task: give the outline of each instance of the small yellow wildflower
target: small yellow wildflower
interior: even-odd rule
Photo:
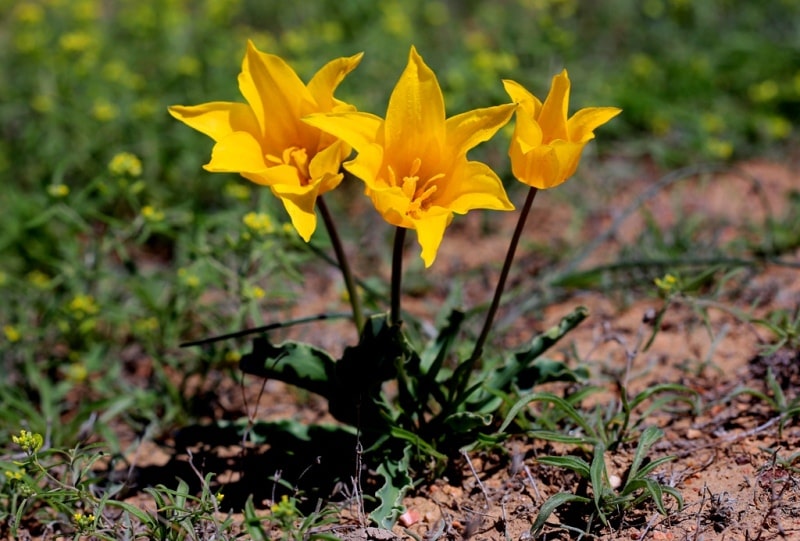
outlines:
[[[159,222],[164,220],[165,216],[163,211],[155,209],[152,205],[145,205],[141,210],[141,215],[149,222]]]
[[[243,183],[239,182],[231,182],[225,185],[224,190],[225,194],[233,198],[238,200],[245,201],[249,198],[251,194],[251,190],[249,186]]]
[[[50,277],[44,273],[38,270],[34,270],[27,274],[27,280],[36,287],[43,289],[49,285],[50,281]]]
[[[59,183],[57,184],[52,184],[47,187],[48,194],[52,197],[57,198],[61,198],[66,197],[69,193],[69,187],[64,184]]]
[[[784,139],[788,137],[792,130],[792,123],[784,117],[773,115],[763,120],[761,124],[767,136],[772,139]]]
[[[12,343],[18,342],[21,338],[21,334],[19,330],[15,326],[9,325],[4,325],[3,330],[7,340]]]
[[[78,20],[85,21],[92,21],[98,19],[101,14],[101,7],[100,3],[92,0],[85,0],[76,2],[71,5],[73,13]]]
[[[134,332],[138,334],[146,334],[156,332],[159,328],[159,322],[157,317],[153,316],[150,317],[137,319],[134,323]]]
[[[16,471],[6,470],[4,471],[4,475],[8,481],[18,481],[22,480],[23,476],[23,475],[22,471]]]
[[[91,513],[85,515],[81,512],[77,512],[73,514],[73,520],[77,529],[82,531],[90,528],[97,518]]]
[[[15,15],[18,21],[24,23],[35,24],[41,21],[44,16],[44,11],[42,7],[32,2],[26,2],[19,4],[15,10]]]
[[[83,362],[77,361],[67,366],[65,370],[65,374],[68,380],[74,383],[80,383],[85,382],[88,378],[89,372],[86,366]]]
[[[719,159],[727,159],[732,156],[734,149],[732,142],[717,138],[710,138],[705,141],[705,148],[709,155]]]
[[[69,52],[80,52],[89,49],[94,43],[92,36],[85,32],[73,32],[62,35],[59,41],[59,44],[62,49]]]
[[[243,294],[246,299],[251,300],[259,300],[263,298],[266,294],[265,290],[259,286],[255,285],[248,285],[243,288]]]
[[[115,105],[104,99],[99,99],[94,102],[92,109],[92,114],[95,119],[102,122],[107,122],[113,120],[118,116],[119,112],[118,108]]]
[[[653,281],[657,287],[663,294],[668,295],[675,292],[679,291],[680,287],[680,283],[678,278],[674,275],[670,273],[666,273],[663,278],[657,278]]]
[[[190,288],[195,288],[199,286],[201,282],[199,277],[185,268],[181,268],[177,270],[177,274],[182,284],[186,285]]]
[[[264,213],[249,212],[242,219],[243,223],[253,232],[260,235],[264,235],[274,232],[274,227],[271,219],[268,214]]]
[[[224,359],[226,363],[234,364],[238,363],[241,359],[241,354],[237,351],[232,350],[227,352],[226,353]]]
[[[23,428],[20,432],[19,436],[12,436],[12,442],[21,447],[23,451],[30,454],[35,453],[43,446],[43,438],[41,434],[29,432]]]
[[[755,102],[760,102],[760,103],[772,101],[779,95],[779,89],[778,85],[774,80],[768,79],[750,87],[748,91],[750,98]]]
[[[74,314],[77,319],[82,319],[87,316],[94,315],[98,313],[100,309],[93,297],[89,295],[78,294],[69,302],[69,310]]]
[[[220,492],[215,495],[215,498],[218,504],[222,502],[224,499],[224,494]]]
[[[121,152],[114,155],[108,165],[108,170],[112,175],[121,177],[125,176],[135,178],[140,176],[142,172],[142,164],[140,159],[134,154],[127,152]]]
[[[184,55],[178,59],[177,68],[178,73],[187,76],[192,76],[197,75],[200,70],[201,65],[198,59],[192,56]]]

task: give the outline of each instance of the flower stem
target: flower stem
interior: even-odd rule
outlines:
[[[345,253],[333,219],[322,197],[321,195],[317,199],[317,205],[329,235],[344,280],[352,310],[352,317],[358,333],[360,334],[364,322],[357,290],[355,282]]]
[[[531,187],[521,211],[517,224],[509,245],[503,267],[495,290],[495,294],[485,320],[483,328],[475,345],[471,356],[468,362],[475,363],[481,356],[483,351],[483,347],[487,339],[497,312],[516,249],[527,219],[530,210],[535,197],[538,191],[536,187]]]
[[[392,326],[399,325],[401,320],[400,307],[403,249],[406,233],[406,228],[396,226],[393,250],[391,284],[391,296],[390,323]]]

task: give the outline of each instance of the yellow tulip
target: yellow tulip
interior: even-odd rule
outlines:
[[[491,138],[510,118],[516,106],[509,104],[479,109],[446,118],[443,95],[434,73],[412,46],[407,66],[394,89],[390,98],[385,119],[367,113],[349,112],[309,116],[306,122],[342,139],[359,153],[354,159],[344,164],[345,169],[365,182],[367,194],[378,211],[388,223],[399,227],[416,230],[422,251],[421,255],[426,267],[433,263],[446,228],[455,214],[463,214],[473,209],[514,210],[500,179],[485,163],[467,160],[467,152],[478,144]]]
[[[516,114],[515,127],[509,151],[514,176],[523,183],[539,189],[547,189],[560,185],[576,172],[584,145],[594,137],[594,130],[620,113],[620,109],[612,107],[595,107],[581,109],[568,119],[570,83],[566,69],[553,78],[550,91],[544,104],[519,84],[510,80],[503,81],[506,92],[519,107]]]
[[[300,120],[309,114],[356,110],[353,106],[334,98],[333,93],[343,78],[359,64],[362,54],[335,59],[322,67],[306,86],[288,64],[279,57],[260,51],[249,41],[238,82],[240,90],[247,103],[231,102],[211,102],[195,106],[173,106],[168,109],[172,116],[215,140],[210,162],[203,167],[210,172],[235,172],[255,183],[267,186],[282,202],[291,219],[293,226],[304,240],[308,241],[316,228],[315,204],[318,196],[335,188],[341,181],[340,164],[350,154],[350,148],[339,140]]]

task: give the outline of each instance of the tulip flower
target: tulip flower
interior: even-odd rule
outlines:
[[[309,240],[316,227],[315,206],[318,196],[335,188],[342,180],[341,163],[352,152],[348,146],[334,137],[301,121],[303,117],[315,113],[354,111],[354,107],[334,98],[333,93],[344,77],[359,64],[362,54],[336,59],[323,66],[306,85],[288,64],[279,57],[260,51],[249,41],[238,80],[240,90],[247,103],[217,101],[194,106],[173,106],[168,109],[172,116],[214,139],[211,161],[203,167],[210,172],[235,172],[255,183],[267,186],[282,202],[296,230],[305,241]]]
[[[568,110],[570,83],[567,72],[563,70],[560,74],[554,76],[549,94],[543,103],[519,84],[510,80],[503,80],[505,89],[513,101],[519,105],[516,115],[516,122],[509,152],[514,176],[523,183],[539,189],[546,189],[558,186],[574,174],[578,166],[582,151],[587,142],[594,138],[594,130],[620,113],[620,109],[613,107],[594,107],[581,109],[568,119]]]
[[[349,112],[310,116],[305,121],[350,144],[358,153],[354,159],[344,164],[345,169],[363,181],[374,206],[387,222],[400,228],[416,230],[426,268],[433,263],[445,231],[455,214],[463,214],[473,209],[514,210],[500,179],[485,163],[467,160],[467,152],[478,144],[491,138],[510,118],[516,106],[509,104],[473,110],[446,119],[443,95],[434,73],[412,46],[407,65],[390,97],[385,119],[367,113]]]

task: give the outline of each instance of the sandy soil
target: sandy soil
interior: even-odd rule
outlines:
[[[496,341],[511,346],[548,327],[579,304],[590,308],[591,316],[548,355],[591,368],[591,382],[608,390],[592,399],[602,403],[618,401],[618,381],[623,381],[630,396],[659,383],[680,383],[698,392],[698,411],[666,406],[643,416],[644,407],[636,411],[642,427],[656,425],[666,432],[650,453],[651,457],[676,456],[654,473],[661,482],[679,489],[686,503],[681,510],[668,496],[666,517],[646,502],[604,524],[586,525],[582,508],[561,508],[550,517],[539,539],[583,538],[677,540],[800,539],[800,475],[798,469],[800,426],[796,418],[785,421],[762,400],[743,395],[731,398],[732,391],[745,387],[769,393],[764,380],[769,367],[789,400],[800,395],[800,351],[783,349],[769,355],[759,354],[774,338],[767,330],[734,316],[732,309],[759,316],[778,309],[795,310],[800,303],[799,249],[779,256],[796,267],[767,263],[733,272],[717,292],[703,290],[698,294],[707,304],[677,299],[667,310],[651,348],[642,350],[653,329],[653,314],[664,305],[652,287],[559,290],[552,303],[520,313],[514,309],[541,294],[538,273],[547,263],[547,255],[584,239],[585,245],[600,232],[610,233],[580,263],[582,269],[614,261],[622,247],[636,242],[648,219],[668,230],[682,220],[701,219],[700,233],[720,244],[752,237],[751,225],[786,214],[789,192],[800,190],[800,176],[793,165],[757,162],[740,165],[735,172],[703,174],[665,185],[628,217],[624,211],[658,182],[656,172],[641,168],[596,191],[575,184],[561,195],[540,194],[517,260],[518,272],[509,287],[516,295],[498,318],[503,328]],[[536,462],[538,455],[580,453],[577,449],[519,436],[501,450],[457,456],[449,476],[419,486],[406,500],[408,512],[392,534],[354,524],[351,507],[344,505],[340,522],[331,532],[345,539],[439,539],[512,540],[533,539],[529,531],[542,503],[555,492],[584,490],[574,474]],[[457,221],[446,237],[435,265],[426,275],[420,271],[417,246],[409,246],[406,310],[430,322],[455,273],[466,273],[472,283],[462,293],[467,307],[486,302],[516,217],[510,215],[488,225],[476,215]],[[213,441],[213,434],[183,435],[143,448],[130,458],[139,466],[142,484],[159,476],[192,475],[184,445],[204,455],[204,471],[217,471],[229,504],[241,503],[246,488],[265,483],[279,466],[268,462],[268,445],[243,452],[236,441]],[[222,377],[216,381],[216,410],[229,417],[247,412],[255,419],[299,418],[311,422],[328,419],[323,401],[273,381],[263,382],[248,378],[244,387]],[[341,286],[335,272],[309,277],[296,315],[341,309]],[[346,323],[328,323],[294,329],[282,336],[310,341],[335,351],[354,339]],[[606,453],[608,472],[624,479],[636,442],[632,441]],[[382,240],[365,236],[356,255],[388,275],[385,261],[378,254]],[[579,216],[569,203],[569,197],[590,197]],[[354,451],[319,449],[325,461]],[[569,393],[567,385],[552,385],[548,391]],[[257,503],[267,507],[271,502],[268,489]],[[241,482],[247,476],[257,478],[248,485]]]

